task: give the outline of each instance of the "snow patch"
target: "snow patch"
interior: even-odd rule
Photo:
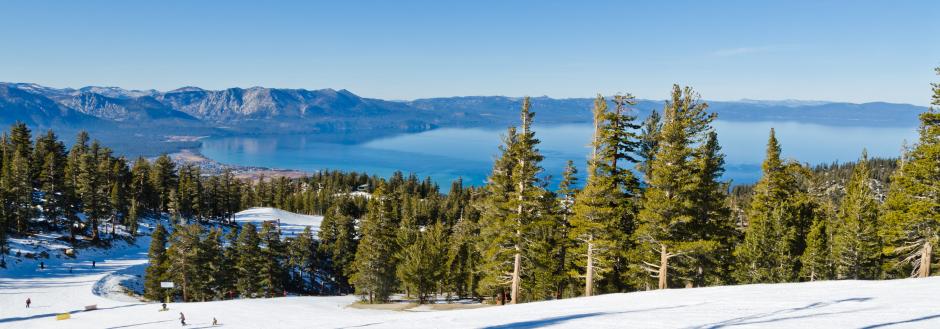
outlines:
[[[261,224],[269,221],[274,223],[279,226],[282,237],[292,237],[301,234],[309,226],[315,238],[323,219],[323,216],[306,215],[298,214],[275,208],[265,207],[255,207],[239,212],[233,215],[233,221],[238,224],[251,223],[260,228]]]

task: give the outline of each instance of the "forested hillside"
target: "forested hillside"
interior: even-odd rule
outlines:
[[[307,178],[241,181],[226,173],[210,177],[189,164],[177,168],[165,155],[152,162],[120,158],[82,132],[69,150],[51,131],[34,139],[25,124],[16,124],[1,138],[2,236],[25,236],[46,230],[68,230],[74,243],[106,244],[110,234],[98,230],[102,222],[126,226],[132,233],[139,217],[169,215],[153,233],[145,294],[152,299],[162,298],[159,281],[177,282],[173,295],[184,301],[299,294],[356,294],[369,303],[387,302],[396,292],[412,296],[423,302],[435,297],[485,298],[494,303],[514,303],[627,291],[752,283],[768,283],[844,279],[879,279],[929,276],[938,265],[935,260],[940,234],[940,201],[935,193],[940,183],[940,114],[935,107],[920,115],[920,138],[898,159],[869,159],[864,152],[857,162],[813,167],[780,157],[787,144],[769,130],[761,178],[755,185],[735,188],[720,180],[725,161],[712,122],[718,118],[692,88],[675,86],[662,109],[642,118],[636,115],[637,101],[629,93],[594,99],[591,156],[585,165],[570,162],[564,173],[546,173],[541,169],[536,109],[528,99],[522,100],[518,126],[507,128],[485,187],[465,187],[457,180],[446,195],[431,180],[398,173],[388,178],[324,171]],[[271,206],[299,213],[324,215],[320,230],[282,239],[274,222],[238,227],[231,222],[232,213],[251,206]],[[546,176],[560,174],[564,179],[557,190],[548,189]],[[940,85],[934,84],[933,104],[940,107]],[[579,183],[575,172],[585,170],[587,179]]]

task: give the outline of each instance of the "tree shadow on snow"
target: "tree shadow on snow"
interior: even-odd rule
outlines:
[[[635,313],[670,309],[683,308],[691,305],[680,305],[676,306],[654,308],[616,312],[598,312],[575,314],[547,318],[535,320],[516,322],[493,326],[483,327],[486,329],[501,329],[536,328],[559,324],[568,321],[585,318],[610,315],[631,313]]]
[[[940,314],[933,314],[935,315],[924,316],[922,317],[905,320],[890,322],[888,322],[861,327],[860,329],[870,329],[879,328],[897,325],[929,320],[931,319],[940,318]]]
[[[65,312],[59,312],[38,314],[29,316],[14,317],[6,318],[0,318],[0,323],[16,322],[41,318],[50,317],[54,317],[59,314],[65,314],[63,313],[74,314],[83,312],[87,312],[83,309],[74,310]],[[140,305],[144,305],[141,303],[132,304],[99,308],[91,312],[103,310],[114,309],[135,306]]]
[[[870,297],[858,297],[856,298],[850,298],[825,302],[816,302],[800,307],[791,308],[734,318],[718,322],[691,327],[689,329],[715,329],[735,326],[775,322],[829,315],[852,313],[863,311],[866,309],[835,312],[816,313],[810,314],[786,316],[781,316],[803,311],[812,310],[847,302],[864,302],[874,299]]]

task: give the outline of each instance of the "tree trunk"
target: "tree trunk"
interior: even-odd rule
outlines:
[[[921,260],[919,270],[918,277],[924,278],[929,277],[930,273],[931,260],[932,252],[932,246],[929,240],[925,241],[922,250]]]
[[[665,245],[661,245],[660,264],[658,274],[658,280],[659,278],[658,287],[660,289],[666,289],[667,287],[668,256],[667,250]]]
[[[593,277],[594,273],[593,264],[593,243],[588,241],[587,256],[587,260],[585,282],[585,296],[593,296]]]
[[[520,276],[521,264],[521,251],[518,245],[516,245],[516,252],[514,256],[514,265],[512,277],[510,301],[511,304],[517,304],[519,295]]]

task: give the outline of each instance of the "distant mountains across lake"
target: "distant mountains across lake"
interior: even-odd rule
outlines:
[[[8,125],[18,121],[24,122],[35,130],[55,129],[60,135],[73,133],[83,129],[115,147],[116,151],[130,155],[152,155],[177,149],[198,146],[198,140],[179,136],[215,136],[317,134],[330,141],[356,143],[397,134],[420,132],[439,128],[504,127],[517,124],[522,97],[488,96],[472,96],[418,99],[409,101],[393,101],[361,97],[347,90],[320,89],[316,90],[253,87],[216,90],[186,87],[164,92],[155,90],[128,90],[116,87],[52,88],[30,83],[0,83],[0,125]],[[916,105],[878,102],[860,104],[819,101],[707,101],[723,121],[788,121],[836,126],[909,127],[917,124],[917,115],[927,109]],[[559,99],[542,96],[530,98],[539,125],[589,123],[593,98],[571,98]],[[638,100],[637,115],[641,118],[663,107],[663,100]],[[72,136],[62,136],[67,141]]]

